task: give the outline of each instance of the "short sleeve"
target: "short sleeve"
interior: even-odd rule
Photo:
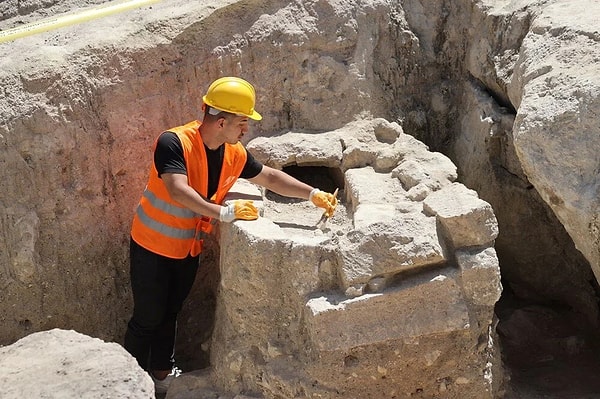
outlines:
[[[249,151],[245,151],[247,152],[247,158],[246,163],[240,175],[241,178],[250,179],[257,176],[262,170],[263,164],[256,159]]]
[[[164,173],[171,173],[187,175],[187,170],[183,152],[183,148],[181,142],[175,133],[167,131],[162,133],[158,138],[156,147],[154,153],[154,163],[159,177]]]

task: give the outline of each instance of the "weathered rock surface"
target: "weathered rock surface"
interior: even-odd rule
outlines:
[[[513,129],[516,150],[524,171],[543,199],[551,208],[572,238],[576,246],[589,261],[596,276],[600,281],[600,158],[597,153],[600,148],[600,57],[600,34],[597,23],[589,15],[598,13],[598,3],[586,2],[573,3],[564,1],[549,5],[532,23],[529,33],[525,36],[515,67],[515,73],[509,87],[509,97],[518,110]]]
[[[474,246],[487,246],[493,243],[498,235],[498,226],[493,210],[489,204],[478,198],[476,192],[468,189],[461,184],[454,184],[448,187],[444,187],[428,196],[424,201],[424,210],[426,214],[436,216],[444,233],[454,248],[462,248]]]
[[[400,125],[377,119],[354,122],[334,131],[317,135],[292,133],[265,140],[259,137],[248,144],[261,161],[284,168],[299,161],[285,153],[311,154],[311,148],[340,149],[337,154],[329,150],[320,165],[318,156],[306,160],[311,166],[339,167],[345,176],[339,194],[344,201],[325,228],[314,227],[321,211],[298,201],[271,201],[268,194],[260,204],[265,215],[254,222],[241,221],[221,226],[221,282],[211,352],[211,371],[199,377],[200,381],[175,388],[170,397],[206,391],[206,386],[233,394],[247,391],[264,398],[361,398],[406,397],[417,394],[427,397],[470,398],[495,398],[502,376],[491,371],[501,363],[491,333],[494,306],[501,294],[499,266],[493,244],[498,231],[492,209],[472,191],[455,182],[456,172],[450,161],[419,164],[420,178],[412,174],[415,185],[430,184],[422,200],[412,200],[400,181],[404,175],[396,167],[407,158],[443,159],[440,153],[428,157],[426,146],[403,133]],[[355,155],[334,144],[341,141],[361,143],[364,152],[385,153],[397,161],[377,173],[371,165],[346,169],[345,157]],[[230,198],[260,193],[257,187],[235,186]],[[375,146],[380,130],[395,133],[384,143]]]
[[[405,131],[450,157],[459,170],[451,173],[493,208],[500,228],[495,244],[504,280],[519,297],[535,302],[565,304],[579,319],[577,325],[598,329],[598,137],[598,2],[591,0],[452,1],[424,0],[419,2],[363,1],[240,2],[224,0],[197,2],[175,0],[0,45],[0,229],[0,344],[10,343],[32,332],[60,327],[119,341],[131,308],[127,268],[127,238],[132,212],[143,186],[153,140],[160,131],[198,117],[198,94],[215,78],[224,74],[242,75],[257,84],[259,108],[265,117],[248,138],[279,135],[287,131],[327,135],[353,121],[378,117],[401,124]],[[397,203],[400,211],[438,190],[439,176],[428,180],[421,163],[449,162],[431,152],[398,161],[388,150],[397,133],[384,127],[369,145],[361,145],[361,139],[333,142],[331,148],[303,145],[306,155],[284,151],[273,165],[284,165],[292,159],[309,164],[321,158],[334,165],[342,148],[344,169],[373,168],[361,172],[399,183],[407,199]],[[198,316],[197,308],[211,307],[218,277],[212,251],[205,259],[200,280],[182,317],[180,346],[190,358],[201,352],[197,340],[210,337],[212,318]],[[0,3],[1,29],[102,1],[84,0],[9,2]],[[357,206],[353,218],[368,229],[371,214],[380,220],[390,210],[376,202],[377,190],[357,189],[354,202],[367,198],[374,203]],[[358,295],[374,265],[366,256],[364,270],[346,267],[346,287]],[[341,281],[333,261],[321,264],[321,278],[327,290]],[[477,294],[478,279],[468,284],[476,302],[487,305],[495,298]],[[435,244],[421,258],[450,259]],[[457,249],[457,263],[472,264],[465,257],[481,255]],[[461,266],[464,288],[470,268]],[[347,174],[348,187],[358,183]],[[295,374],[282,366],[280,373]]]
[[[466,52],[468,74],[476,79],[464,85],[461,96],[463,110],[455,124],[457,132],[449,148],[463,182],[493,206],[500,229],[496,244],[504,279],[519,297],[539,303],[551,300],[566,304],[580,316],[580,325],[598,329],[600,319],[597,305],[598,233],[594,226],[598,213],[598,189],[597,156],[593,155],[598,147],[598,119],[593,106],[598,97],[599,51],[594,15],[598,14],[598,3],[591,1],[572,2],[556,1],[541,4],[525,1],[507,3],[485,1],[468,18],[480,34],[479,39],[469,43]]]
[[[87,398],[91,399],[110,398],[147,399],[154,398],[154,385],[149,375],[137,365],[136,360],[119,345],[115,343],[108,343],[73,331],[55,329],[47,331],[34,333],[8,346],[0,348],[0,367],[3,371],[0,377],[2,389],[1,397],[7,399],[40,398]]]

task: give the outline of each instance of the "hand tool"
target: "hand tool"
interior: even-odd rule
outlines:
[[[325,210],[325,211],[319,220],[316,224],[316,227],[319,228],[323,229],[324,228],[327,221],[327,220],[331,217],[327,215],[327,210]],[[333,194],[333,197],[336,198],[338,193],[338,189],[337,187]],[[333,212],[332,215],[330,216],[333,216]]]

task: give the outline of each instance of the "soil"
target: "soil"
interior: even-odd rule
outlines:
[[[496,312],[499,318],[497,329],[502,350],[503,364],[506,374],[505,399],[600,399],[600,356],[598,335],[582,317],[568,308],[551,304],[534,304],[516,298],[509,288],[505,288],[502,297],[496,307]]]

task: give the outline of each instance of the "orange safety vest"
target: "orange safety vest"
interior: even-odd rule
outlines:
[[[215,221],[208,217],[197,214],[174,201],[170,196],[163,181],[159,176],[152,161],[148,183],[143,193],[134,216],[131,232],[132,239],[143,247],[157,254],[172,258],[181,259],[190,254],[196,257],[202,250],[202,238],[211,232]],[[199,130],[202,122],[195,121],[169,130],[177,135],[181,141],[187,172],[188,184],[206,199],[208,188],[208,167],[205,149]],[[220,204],[243,170],[247,157],[246,150],[240,142],[233,145],[225,143],[223,163],[217,190],[210,200],[215,203]]]

